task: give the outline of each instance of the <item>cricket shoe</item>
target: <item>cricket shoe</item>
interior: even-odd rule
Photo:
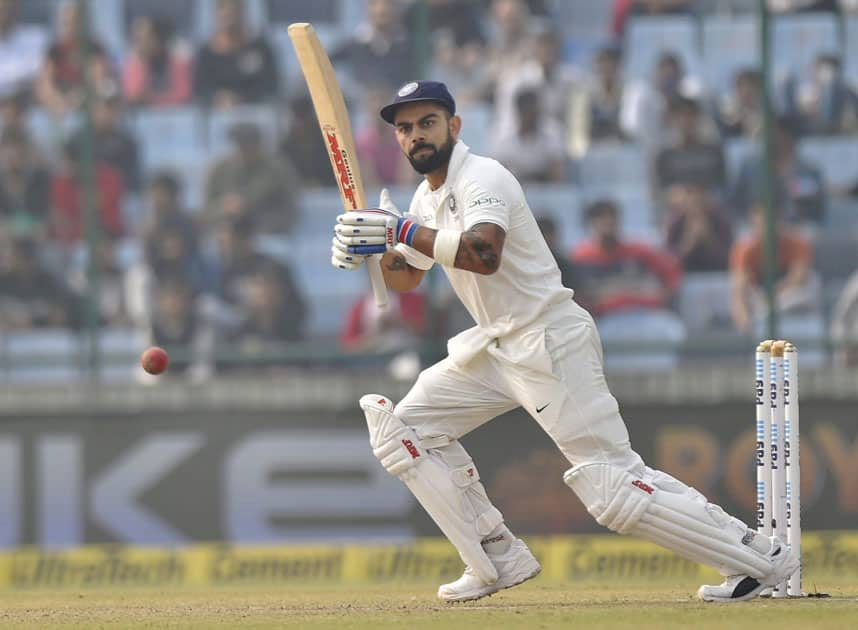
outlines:
[[[522,540],[515,538],[505,553],[497,555],[488,554],[497,570],[498,578],[494,583],[487,583],[477,576],[470,567],[466,567],[462,576],[454,582],[441,585],[438,591],[438,598],[448,602],[461,602],[475,600],[491,595],[497,591],[518,585],[540,574],[541,566]]]
[[[758,596],[764,591],[784,581],[800,567],[800,559],[796,553],[788,549],[786,544],[782,543],[777,537],[773,536],[771,557],[773,561],[770,573],[764,577],[756,578],[746,575],[738,575],[728,576],[721,585],[702,585],[698,591],[698,598],[708,602],[733,602],[750,600]]]

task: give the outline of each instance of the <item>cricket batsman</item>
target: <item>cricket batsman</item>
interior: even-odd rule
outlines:
[[[498,415],[521,406],[543,427],[572,465],[563,479],[599,523],[619,533],[641,536],[694,561],[714,567],[726,577],[721,585],[701,585],[697,596],[706,601],[729,602],[747,600],[787,578],[801,563],[779,538],[763,536],[707,500],[701,493],[667,474],[647,467],[632,447],[617,402],[606,386],[600,338],[591,315],[573,301],[573,291],[561,285],[560,273],[515,177],[497,161],[471,153],[459,137],[462,124],[453,98],[443,83],[422,80],[404,85],[379,115],[392,126],[399,145],[415,170],[424,176],[405,215],[400,213],[383,190],[379,207],[339,215],[332,247],[332,265],[349,271],[358,268],[369,254],[381,253],[385,282],[390,289],[402,292],[414,289],[434,263],[441,265],[456,293],[477,324],[448,340],[448,357],[423,371],[405,398],[396,404],[383,394],[364,395],[359,403],[366,416],[373,453],[390,473],[400,478],[458,551],[467,568],[458,580],[439,586],[438,597],[449,602],[475,600],[526,581],[540,573],[540,565],[522,540],[515,537],[487,496],[475,464],[458,439]]]

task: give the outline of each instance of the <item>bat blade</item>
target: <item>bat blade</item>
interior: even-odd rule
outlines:
[[[311,24],[307,23],[293,23],[288,28],[288,34],[291,40],[308,87],[344,207],[346,211],[368,208],[359,167],[353,134],[345,102],[331,62]],[[380,265],[381,255],[375,255],[366,260],[376,303],[381,309],[388,305],[388,296]]]

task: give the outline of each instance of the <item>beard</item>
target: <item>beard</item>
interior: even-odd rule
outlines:
[[[444,144],[439,147],[426,143],[418,145],[407,155],[408,159],[415,171],[422,175],[432,172],[446,165],[449,161],[455,144],[453,140],[452,135],[448,134],[448,137]],[[415,158],[413,154],[423,149],[430,149],[431,151],[425,157],[419,158]]]

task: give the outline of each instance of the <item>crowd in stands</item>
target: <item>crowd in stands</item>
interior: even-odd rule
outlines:
[[[358,0],[363,20],[357,27],[330,27],[325,38],[350,104],[364,178],[369,188],[409,189],[418,182],[377,110],[401,84],[420,76],[446,81],[464,113],[465,140],[470,122],[487,113],[475,143],[510,169],[529,192],[553,186],[577,191],[567,204],[534,209],[568,284],[608,331],[642,322],[681,341],[689,324],[678,305],[688,278],[720,275],[723,299],[703,325],[753,335],[766,319],[764,202],[771,200],[777,215],[776,299],[781,316],[833,318],[831,335],[858,343],[858,291],[848,258],[833,285],[816,267],[814,251],[833,230],[831,207],[858,201],[858,162],[845,185],[830,183],[825,167],[801,151],[806,138],[858,138],[858,88],[842,54],[820,49],[810,63],[772,81],[773,187],[765,187],[763,74],[756,63],[735,67],[725,85],[715,85],[665,39],[643,74],[630,76],[634,25],[656,18],[702,21],[709,15],[745,16],[758,3],[741,0],[617,0],[602,3],[537,0]],[[313,284],[298,258],[277,253],[308,238],[302,227],[305,195],[335,185],[311,104],[294,63],[271,24],[252,19],[251,4],[281,25],[317,17],[300,3],[212,1],[209,32],[200,32],[199,13],[161,0],[120,1],[127,30],[121,51],[103,35],[73,1],[0,0],[0,329],[17,331],[86,325],[94,291],[98,320],[106,327],[143,331],[148,341],[170,348],[192,348],[174,364],[198,375],[235,368],[217,352],[228,346],[247,356],[266,356],[307,337],[315,319]],[[390,313],[378,313],[370,298],[353,293],[338,336],[347,350],[407,351],[428,334],[454,333],[459,319],[451,313],[440,327],[426,319],[434,297],[419,293],[399,297]],[[197,121],[223,114],[229,121],[220,137],[208,129],[165,128],[163,137],[141,136],[140,116],[191,110]],[[858,20],[858,2],[851,0],[768,0],[772,12]],[[599,150],[638,150],[636,168],[625,171],[621,162],[594,170],[585,165]],[[601,12],[602,30],[576,39],[576,12]],[[208,145],[184,158],[173,134],[207,135]],[[276,252],[259,244],[274,235],[287,245]],[[571,226],[586,226],[586,234],[564,243]],[[178,146],[173,155],[159,156],[160,145]],[[858,232],[857,214],[841,236]],[[389,347],[378,348],[381,330]],[[842,360],[858,362],[857,351]]]

